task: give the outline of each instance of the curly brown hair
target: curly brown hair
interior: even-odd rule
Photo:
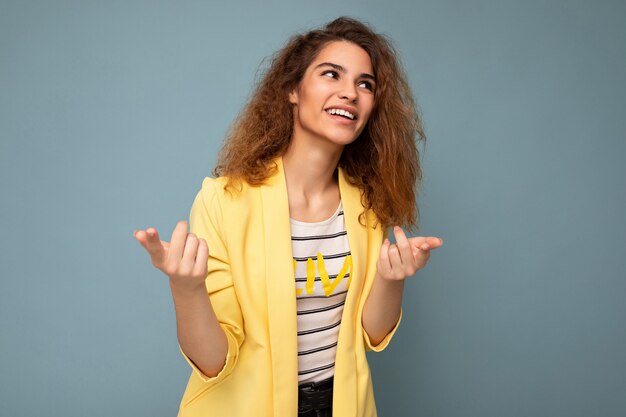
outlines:
[[[244,180],[251,185],[261,185],[277,168],[270,162],[285,153],[292,137],[294,123],[292,105],[288,99],[288,93],[298,86],[307,68],[326,44],[335,41],[349,41],[363,48],[370,56],[376,82],[374,108],[366,126],[358,138],[344,148],[338,164],[343,168],[350,183],[362,189],[362,204],[367,209],[372,209],[383,226],[401,225],[417,229],[419,212],[415,199],[422,175],[416,140],[426,140],[423,126],[405,74],[393,45],[384,35],[376,33],[365,24],[352,18],[340,17],[321,28],[292,37],[285,46],[273,56],[269,68],[258,83],[251,98],[230,128],[218,157],[218,164],[213,171],[214,176],[228,176],[225,190],[232,189],[239,180]],[[363,224],[363,212],[358,220]]]

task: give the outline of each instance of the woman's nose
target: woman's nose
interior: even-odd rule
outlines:
[[[356,86],[351,82],[347,83],[344,83],[341,90],[339,94],[341,99],[346,99],[348,100],[356,103],[358,96],[356,88]]]

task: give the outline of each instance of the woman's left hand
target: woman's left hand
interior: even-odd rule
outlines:
[[[403,280],[415,274],[417,270],[424,268],[428,261],[430,255],[430,251],[443,245],[443,239],[436,237],[424,237],[420,236],[408,238],[399,226],[394,227],[395,244],[391,244],[386,238],[380,250],[380,255],[376,265],[378,274],[383,279],[391,281],[396,281]]]

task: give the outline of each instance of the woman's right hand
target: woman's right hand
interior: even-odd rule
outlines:
[[[181,289],[194,291],[204,287],[207,274],[208,246],[204,239],[198,238],[195,234],[187,232],[188,226],[186,221],[179,221],[172,232],[171,243],[160,240],[158,232],[155,228],[149,228],[145,230],[135,230],[134,235],[135,239],[144,247],[150,256],[152,264],[170,278],[170,286]]]

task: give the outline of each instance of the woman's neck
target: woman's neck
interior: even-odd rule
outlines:
[[[335,173],[343,148],[334,147],[326,149],[319,147],[308,146],[302,141],[297,141],[292,139],[290,146],[282,157],[284,170],[289,194],[302,196],[308,199],[324,195],[337,187],[337,177]]]
[[[325,149],[320,147],[306,146],[292,139],[291,145],[282,158],[289,203],[290,217],[296,220],[307,222],[314,222],[326,219],[334,213],[340,201],[340,195],[336,170],[342,149],[336,147]]]

